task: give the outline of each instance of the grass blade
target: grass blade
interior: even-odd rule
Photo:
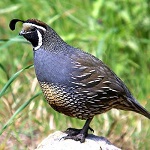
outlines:
[[[25,70],[30,68],[34,66],[32,65],[30,65],[20,70],[13,75],[8,81],[5,85],[0,92],[0,99],[2,97],[9,86],[19,75],[19,74]]]
[[[20,106],[12,116],[3,127],[1,131],[0,132],[0,136],[8,126],[11,125],[11,124],[19,113],[26,108],[27,105],[34,99],[42,93],[43,92],[39,92],[36,94],[22,105]]]

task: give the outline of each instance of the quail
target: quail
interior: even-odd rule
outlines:
[[[50,27],[45,23],[41,21],[34,19],[29,19],[25,21],[18,19],[14,19],[10,21],[9,26],[11,30],[15,30],[15,26],[17,22],[22,22],[23,26],[21,32],[18,34],[25,38],[31,43],[33,47],[34,59],[34,66],[36,75],[41,88],[46,99],[50,106],[55,110],[66,115],[71,117],[75,117],[79,119],[86,120],[85,124],[82,129],[68,128],[66,131],[67,135],[64,139],[72,139],[77,141],[84,142],[89,130],[93,130],[89,125],[92,119],[95,115],[104,113],[108,111],[113,108],[128,111],[133,111],[142,115],[150,119],[150,113],[145,108],[141,106],[138,102],[132,95],[126,86],[120,78],[100,60],[92,55],[81,50],[77,48],[72,47],[62,40],[60,36]]]

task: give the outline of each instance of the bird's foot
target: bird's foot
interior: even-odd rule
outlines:
[[[69,128],[64,132],[70,136],[74,136],[80,134],[81,130],[82,129]]]
[[[88,135],[87,131],[86,133],[82,133],[82,129],[69,128],[64,132],[69,135],[66,135],[68,136],[62,138],[66,139],[72,139],[76,141],[80,141],[82,144],[84,142],[87,135]],[[90,127],[88,127],[89,130],[93,132],[95,131]]]
[[[80,134],[80,133],[82,129],[70,128],[69,128],[64,132],[67,134],[72,136]],[[95,131],[90,127],[88,127],[88,131],[89,130],[93,132]]]
[[[72,139],[76,141],[80,141],[81,143],[85,142],[85,137],[87,136],[81,133],[80,133],[76,135],[69,135],[69,134],[66,136],[62,138],[65,139]]]

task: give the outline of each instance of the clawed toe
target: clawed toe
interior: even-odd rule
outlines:
[[[89,125],[89,130],[94,133],[94,131]]]
[[[79,134],[72,136],[73,135],[68,135],[62,138],[65,139],[71,139],[76,141],[80,141],[81,143],[85,142],[85,135],[83,134]]]
[[[78,135],[81,131],[81,129],[69,128],[64,132],[70,136],[73,136]]]
[[[69,128],[64,132],[67,134],[71,136],[77,135],[80,134],[80,133],[82,129]],[[94,130],[90,127],[87,128],[92,132],[94,132]]]

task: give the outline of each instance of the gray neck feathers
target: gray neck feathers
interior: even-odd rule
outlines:
[[[67,49],[67,43],[62,40],[61,37],[51,28],[49,26],[46,32],[43,37],[42,44],[41,48],[47,50],[47,51],[51,51],[56,53],[62,51],[66,51]]]

